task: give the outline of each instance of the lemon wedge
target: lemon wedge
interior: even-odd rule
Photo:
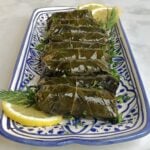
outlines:
[[[92,10],[98,8],[103,8],[107,6],[101,4],[95,3],[87,3],[89,4],[85,4],[78,7],[78,9],[81,9],[79,10],[84,9]]]
[[[33,107],[28,107],[21,105],[17,105],[6,102],[2,102],[2,106],[3,110],[6,115],[7,116],[11,119],[23,125],[30,126],[50,126],[55,125],[61,122],[62,120],[62,116],[50,116],[50,115],[38,110]]]
[[[116,19],[120,16],[121,12],[119,8],[117,7],[112,7],[101,4],[95,3],[87,3],[89,4],[85,4],[78,7],[78,9],[87,9],[92,12],[93,18],[98,22],[106,23],[110,17],[111,15],[112,9],[116,8],[115,9],[115,10],[117,14],[118,15],[114,17],[118,17]]]
[[[112,8],[110,7],[105,7],[101,8],[97,8],[92,10],[92,14],[94,19],[98,21],[105,22],[107,22],[107,20],[111,13]]]

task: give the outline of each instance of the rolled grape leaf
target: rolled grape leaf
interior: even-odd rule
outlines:
[[[87,48],[100,48],[107,47],[107,43],[100,42],[94,41],[92,41],[88,42],[90,41],[85,42],[73,41],[66,41],[62,42],[52,42],[46,45],[45,46],[44,51],[49,51],[47,50],[52,49],[67,48],[84,48],[82,47]]]
[[[85,25],[81,26],[77,26],[65,24],[58,24],[52,27],[47,31],[48,33],[48,35],[61,34],[67,32],[72,32],[70,33],[76,32],[80,33],[91,32],[99,32],[99,34],[104,35],[107,33],[102,29],[96,26],[87,26]]]
[[[63,84],[60,84],[56,85],[42,85],[36,95],[38,100],[37,104],[38,108],[45,112],[46,112],[53,115],[61,115],[65,116],[72,115],[78,117],[87,117],[85,118],[91,117],[107,119],[111,119],[117,117],[117,110],[115,106],[116,104],[115,97],[112,93],[107,91],[108,90],[100,90],[83,88],[75,87]]]
[[[64,12],[58,12],[53,14],[53,16],[57,17],[58,18],[66,18],[70,19],[75,18],[81,18],[92,17],[92,16],[91,12],[86,9],[82,10],[77,10],[76,8],[76,10]]]
[[[109,91],[113,93],[114,94],[116,94],[116,90],[117,90],[119,84],[118,80],[115,79],[112,75],[108,74],[103,74],[105,75],[99,75],[92,77],[94,76],[77,76],[61,77],[48,77],[46,76],[40,79],[38,85],[52,85],[63,84],[71,86],[76,86],[84,88],[93,89],[93,88],[98,89],[104,89]]]
[[[108,39],[107,34],[103,34],[98,32],[89,32],[85,33],[81,32],[80,33],[74,32],[64,32],[56,35],[54,34],[49,35],[48,40],[49,38],[49,41],[55,42],[66,41],[70,40],[77,41],[94,41],[103,42],[107,42]]]
[[[56,60],[48,60],[43,62],[45,63],[45,64],[49,70],[49,73],[61,72],[65,75],[92,75],[97,74],[108,73],[110,70],[107,63],[101,60],[60,60],[62,61]]]
[[[86,49],[55,49],[49,50],[46,54],[41,57],[41,60],[45,62],[49,61],[50,60],[68,60],[66,59],[73,60],[80,59],[85,60],[90,59],[94,60],[99,59],[104,56],[104,50],[102,49],[92,49],[88,48]]]
[[[94,26],[92,25],[97,26],[98,26],[98,25],[95,20],[92,20],[94,19],[89,17],[83,18],[78,18],[74,19],[76,18],[72,19],[74,18],[70,19],[66,18],[67,19],[61,18],[57,18],[53,17],[53,19],[52,17],[49,23],[50,27],[50,28],[46,30],[49,30],[51,27],[59,25],[65,25],[63,24],[70,25],[80,26],[84,25],[89,26]]]
[[[40,57],[41,61],[44,65],[44,70],[38,83],[38,90],[36,94],[37,107],[45,112],[49,113],[52,115],[59,115],[68,116],[72,115],[76,117],[81,117],[103,119],[107,119],[111,120],[117,118],[118,114],[117,110],[115,94],[119,84],[118,76],[116,76],[110,67],[110,61],[112,57],[111,52],[112,50],[114,53],[114,43],[110,42],[111,41],[110,32],[104,28],[94,20],[91,14],[88,10],[74,10],[76,11],[54,13],[47,21],[47,26],[46,33],[44,39],[39,47],[43,52]],[[113,18],[114,14],[112,12],[111,19],[111,28],[114,23]]]
[[[91,12],[87,10],[73,10],[75,11],[65,12],[58,12],[53,14],[52,16],[48,18],[47,23],[47,31],[52,25],[53,24],[65,24],[63,23],[67,24],[71,24],[69,23],[77,25],[81,24],[85,25],[86,24],[90,24],[94,25],[97,23],[93,20]]]

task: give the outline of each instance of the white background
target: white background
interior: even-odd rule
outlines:
[[[150,1],[148,0],[98,0],[80,0],[80,2],[76,0],[4,0],[0,0],[0,89],[7,89],[11,78],[16,59],[20,49],[21,43],[23,39],[27,26],[30,17],[32,13],[35,8],[43,7],[56,6],[76,6],[79,4],[84,4],[90,2],[95,2],[114,5],[119,6],[122,10],[122,14],[121,19],[132,49],[141,76],[148,96],[149,98],[150,88],[150,68],[149,70],[150,62],[150,58],[149,60],[150,54]],[[61,147],[55,147],[51,148],[49,147],[45,148],[21,144],[8,140],[5,138],[0,136],[0,150],[40,150],[38,149],[47,150],[49,149],[54,150],[60,149],[65,150],[75,149],[82,150],[90,150],[92,149],[97,150],[101,149],[106,150],[150,150],[150,135],[141,138],[133,141],[116,144],[105,146],[91,146],[73,145],[69,145]]]

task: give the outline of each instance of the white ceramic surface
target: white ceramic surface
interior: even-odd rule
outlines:
[[[0,42],[1,40],[0,49],[0,54],[1,58],[0,62],[0,70],[1,74],[0,79],[1,80],[0,89],[6,89],[8,85],[16,59],[16,57],[18,54],[22,39],[30,16],[34,8],[40,7],[51,6],[75,6],[78,2],[70,0],[55,1],[43,0],[44,1],[15,0],[8,0],[5,2],[0,0]],[[150,54],[149,50],[150,46],[149,41],[149,37],[150,33],[149,28],[150,18],[148,17],[150,14],[150,5],[149,7],[150,2],[147,0],[139,1],[141,0],[135,0],[131,1],[127,0],[123,1],[117,0],[105,0],[106,4],[110,4],[119,5],[123,10],[122,21],[130,43],[132,50],[139,68],[140,73],[144,83],[148,95],[150,88],[150,84],[149,79],[150,81],[149,74],[150,76],[149,65],[150,61],[149,58]],[[149,149],[149,139],[150,135],[145,137],[131,142],[100,147],[105,150],[120,149],[137,149],[135,150],[141,149],[145,150]],[[1,140],[0,145],[0,149],[16,149],[16,145],[18,149],[42,149],[36,147],[24,145],[12,142],[5,139],[1,137],[0,140]],[[76,145],[66,146],[61,149],[71,149],[75,148],[82,149],[90,149],[92,148],[99,149],[99,147],[91,147]],[[80,3],[81,4],[89,2],[88,0],[86,1],[81,0]],[[57,147],[52,149],[58,149]],[[44,148],[47,149],[49,148]]]

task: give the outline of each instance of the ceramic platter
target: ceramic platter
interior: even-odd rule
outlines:
[[[146,97],[142,82],[139,75],[133,56],[123,29],[120,21],[117,26],[113,30],[113,34],[112,34],[115,44],[115,50],[118,55],[112,59],[116,65],[112,66],[117,70],[120,75],[121,80],[119,87],[117,91],[117,95],[125,94],[128,99],[124,98],[122,103],[116,103],[120,114],[121,112],[124,120],[120,123],[116,124],[112,124],[109,122],[92,119],[92,120],[81,119],[69,120],[65,120],[60,124],[56,126],[50,127],[29,127],[23,126],[11,120],[2,114],[0,125],[0,131],[2,135],[9,139],[22,143],[34,145],[45,146],[59,146],[74,143],[92,145],[100,145],[109,144],[127,141],[141,137],[147,134],[150,130],[149,125],[150,127],[150,112],[147,98]],[[49,8],[43,8],[35,10],[32,16],[21,48],[10,85],[10,89],[13,90],[23,89],[27,85],[35,85],[38,80],[42,70],[39,59],[39,54],[35,47],[39,42],[43,35],[45,31],[46,23],[47,18],[56,12],[69,11],[73,10],[75,8],[63,7],[53,7]]]

